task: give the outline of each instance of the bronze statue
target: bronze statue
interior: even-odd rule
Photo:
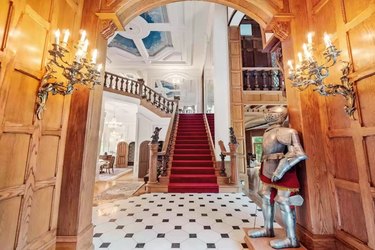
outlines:
[[[162,128],[156,127],[154,131],[152,137],[151,135],[152,140],[151,143],[153,144],[157,144],[159,140],[159,132],[160,132]]]
[[[274,202],[277,202],[280,208],[287,235],[285,239],[276,239],[270,241],[270,246],[277,249],[286,248],[296,248],[300,246],[299,242],[296,235],[296,219],[294,206],[303,204],[303,200],[301,196],[295,195],[299,188],[299,183],[297,178],[295,165],[301,161],[307,158],[300,142],[297,131],[291,128],[281,127],[287,116],[287,110],[284,106],[270,108],[265,114],[265,119],[269,126],[266,130],[263,137],[263,148],[262,165],[260,171],[260,179],[262,184],[259,193],[262,198],[262,210],[265,224],[263,229],[256,231],[250,232],[249,236],[253,238],[264,237],[274,237],[273,220],[274,222]]]

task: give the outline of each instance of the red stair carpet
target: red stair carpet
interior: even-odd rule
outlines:
[[[168,192],[175,193],[218,193],[219,190],[210,148],[203,118],[203,114],[180,114],[174,151],[168,188]]]

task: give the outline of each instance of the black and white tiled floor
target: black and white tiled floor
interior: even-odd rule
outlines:
[[[264,223],[261,209],[246,196],[239,193],[197,194],[180,194],[158,193],[156,194],[145,194],[140,196],[105,204],[95,207],[93,212],[94,234],[94,241],[95,249],[114,249],[118,250],[139,249],[161,250],[174,249],[188,249],[192,250],[209,249],[236,250],[247,249],[244,239],[243,227],[252,228],[262,227]],[[275,227],[279,226],[275,222]]]

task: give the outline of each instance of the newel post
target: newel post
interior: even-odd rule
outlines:
[[[148,184],[153,184],[158,182],[157,179],[157,163],[158,149],[159,143],[158,145],[159,137],[159,133],[161,129],[161,128],[156,127],[153,135],[151,136],[152,140],[149,144],[150,155],[149,156],[149,179]]]
[[[229,128],[230,132],[230,140],[229,144],[230,154],[231,162],[230,160],[231,168],[231,175],[230,180],[231,184],[238,184],[238,179],[239,179],[238,175],[237,156],[237,149],[239,145],[238,143],[232,127]]]

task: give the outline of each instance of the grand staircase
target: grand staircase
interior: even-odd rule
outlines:
[[[171,169],[171,173],[169,179],[168,192],[191,193],[199,193],[203,192],[208,193],[218,193],[219,187],[217,183],[217,179],[214,168],[214,163],[204,122],[203,114],[180,114],[178,121],[177,132]]]

